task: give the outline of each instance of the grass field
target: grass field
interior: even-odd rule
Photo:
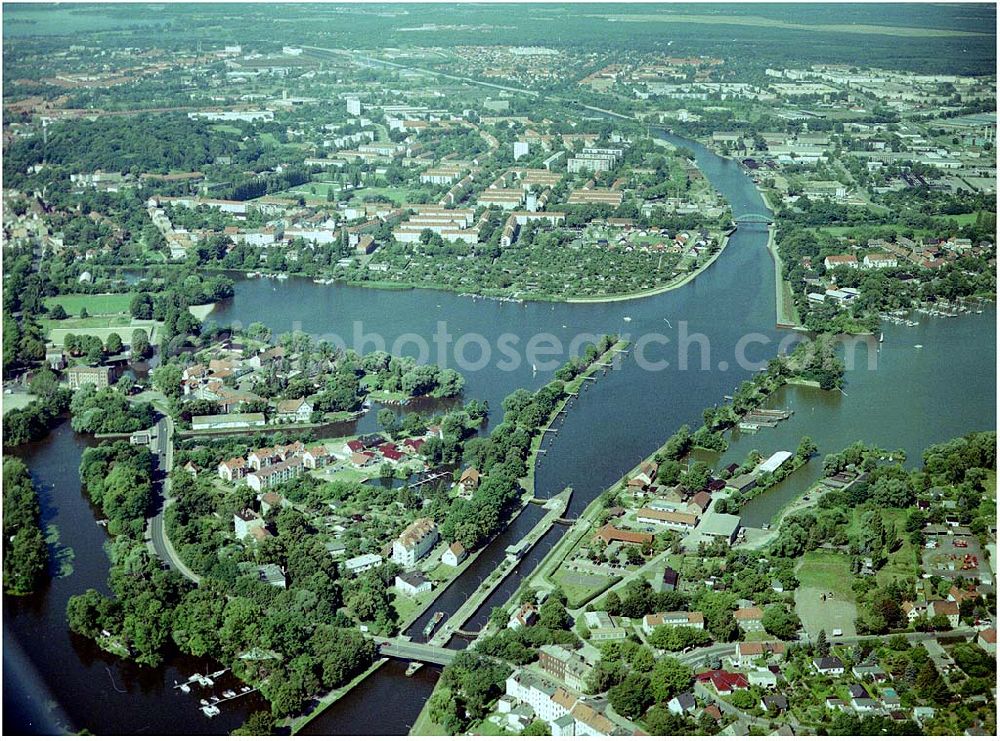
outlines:
[[[411,189],[404,187],[380,186],[371,186],[362,188],[351,192],[351,198],[352,202],[357,202],[362,201],[367,197],[382,196],[391,200],[398,205],[410,200],[411,196]]]
[[[841,553],[809,552],[800,559],[796,572],[800,585],[795,592],[796,611],[810,637],[814,638],[820,630],[825,630],[829,637],[835,629],[841,629],[846,637],[856,634],[854,623],[857,613],[854,595],[850,588],[852,580],[849,556]]]
[[[20,393],[3,394],[2,399],[2,411],[6,412],[10,410],[24,408],[37,398],[29,393],[18,392]]]
[[[128,314],[133,294],[128,293],[124,294],[66,294],[44,299],[45,306],[50,308],[58,304],[62,306],[68,314],[78,317],[82,309],[86,308],[89,314],[93,315],[104,314]]]
[[[595,574],[590,574],[572,571],[560,566],[553,575],[552,581],[563,590],[567,597],[569,605],[574,606],[582,605],[601,592],[608,588],[613,582],[613,578]]]
[[[76,328],[71,326],[67,327],[62,322],[54,323],[48,330],[48,338],[54,345],[63,346],[66,334],[84,334],[99,337],[102,341],[106,341],[108,336],[116,332],[125,343],[130,342],[132,333],[136,328],[143,328],[147,331],[151,344],[156,343],[160,323],[146,320],[134,320],[132,324],[119,324],[103,327]]]

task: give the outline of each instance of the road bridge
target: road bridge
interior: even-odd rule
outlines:
[[[458,652],[453,649],[421,643],[417,643],[400,637],[391,638],[372,636],[379,653],[383,656],[427,663],[443,666],[447,666],[451,664]]]

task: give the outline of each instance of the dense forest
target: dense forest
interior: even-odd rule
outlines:
[[[4,456],[3,463],[3,580],[5,591],[12,594],[27,594],[37,588],[47,571],[48,563],[48,553],[43,532],[40,525],[40,505],[27,467],[19,458]]]
[[[183,113],[133,116],[110,116],[49,125],[47,136],[19,139],[4,147],[4,179],[9,187],[17,187],[28,168],[43,161],[50,165],[61,166],[74,173],[102,171],[138,174],[145,173],[166,173],[173,170],[194,171],[221,155],[230,155],[239,150],[235,139],[214,133],[206,124],[189,120]]]

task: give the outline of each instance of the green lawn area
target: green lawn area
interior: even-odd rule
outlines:
[[[271,145],[277,145],[278,141],[276,137],[272,133],[268,132],[264,132],[260,134],[260,138],[263,143]]]
[[[826,592],[832,592],[836,597],[853,600],[853,593],[850,586],[853,577],[850,572],[850,558],[843,553],[814,551],[806,554],[800,560],[800,564],[796,574],[802,587],[819,589]]]
[[[356,190],[351,193],[351,202],[362,202],[367,197],[381,196],[389,199],[398,205],[410,200],[411,196],[411,190],[406,187],[380,186],[381,187],[372,186]]]
[[[514,735],[488,719],[483,721],[471,731],[471,735],[490,736],[507,736]]]
[[[805,554],[800,560],[795,573],[801,585],[795,591],[796,611],[809,635],[814,638],[822,628],[829,636],[834,629],[840,628],[845,636],[856,635],[854,621],[857,615],[854,593],[851,589],[852,577],[850,570],[850,557],[844,553],[815,551]]]
[[[960,226],[964,226],[974,224],[978,215],[978,212],[953,215],[940,215],[933,217],[937,220],[944,222],[948,222],[953,221],[957,222]]]
[[[363,482],[369,479],[378,477],[378,472],[376,468],[357,469],[352,466],[347,466],[331,471],[325,469],[321,472],[311,474],[325,481],[337,481],[349,483],[356,483]]]
[[[128,314],[133,294],[128,293],[124,294],[66,294],[44,299],[45,306],[50,308],[58,304],[62,306],[69,315],[78,316],[83,308],[87,309],[88,313],[92,315],[103,314]]]
[[[340,183],[321,181],[310,181],[284,191],[279,195],[292,197],[302,195],[309,197],[321,197],[325,198],[329,190],[339,192],[341,187]],[[314,188],[316,193],[312,194]]]
[[[985,482],[984,498],[992,500],[996,500],[997,490],[997,473],[995,470],[991,472],[992,475],[987,478]]]
[[[47,337],[52,344],[62,346],[67,334],[84,334],[98,337],[105,343],[110,334],[117,333],[125,343],[130,342],[132,333],[135,329],[142,327],[147,331],[151,343],[156,344],[159,326],[163,323],[146,320],[133,320],[133,322],[122,324],[115,322],[108,322],[106,326],[93,326],[81,327],[73,326],[73,323],[44,321],[43,325],[47,330]]]
[[[595,596],[611,586],[614,580],[610,577],[573,571],[560,566],[552,576],[552,581],[563,590],[567,597],[568,602],[572,607],[581,606]]]
[[[425,609],[436,595],[434,592],[425,592],[420,594],[414,599],[394,592],[393,605],[399,617],[399,622],[405,624]]]

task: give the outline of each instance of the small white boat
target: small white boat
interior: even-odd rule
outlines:
[[[630,316],[625,316],[623,320],[626,322],[631,322],[631,320],[632,320]]]
[[[228,689],[223,692],[223,697],[227,699],[235,698],[237,693],[233,690],[232,689]]]
[[[915,343],[914,348],[918,349],[922,349],[924,345],[920,344],[916,344]]]
[[[214,706],[208,705],[201,708],[203,713],[208,717],[213,717],[218,716],[221,712],[221,710]]]
[[[880,343],[884,342],[884,333],[880,333],[879,342]]]
[[[185,693],[190,693],[190,688],[188,684],[182,684],[178,686],[180,690]]]

